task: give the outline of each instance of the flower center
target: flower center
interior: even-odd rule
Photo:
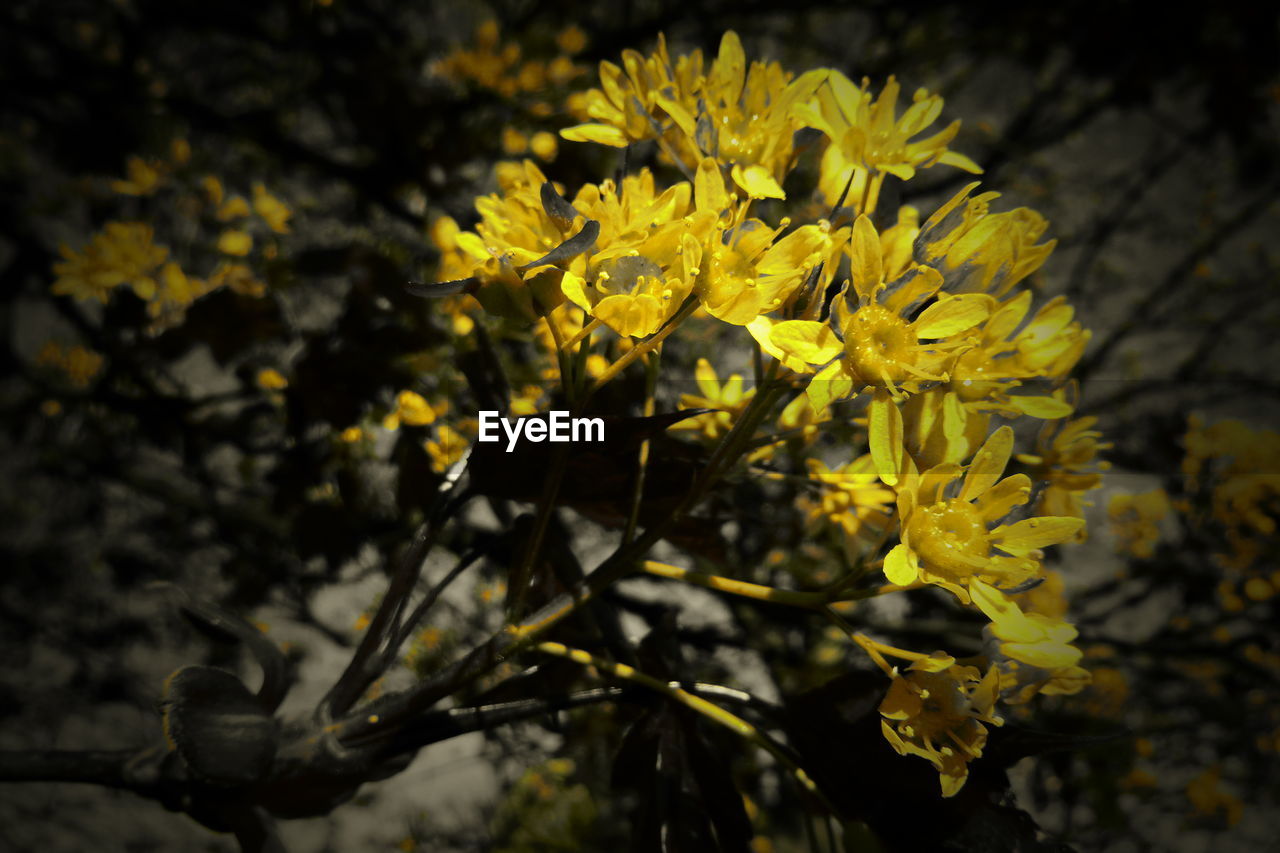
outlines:
[[[845,348],[853,370],[862,381],[868,383],[882,382],[887,377],[890,381],[899,382],[909,377],[903,365],[914,365],[918,348],[915,336],[903,319],[879,305],[868,305],[859,309],[850,319],[845,329]]]
[[[913,672],[906,677],[919,691],[922,704],[922,712],[910,722],[918,733],[936,741],[940,735],[956,728],[969,718],[970,701],[959,680],[944,673]]]
[[[912,515],[907,528],[911,547],[931,569],[938,570],[957,577],[964,577],[985,566],[990,550],[987,530],[978,510],[967,501],[950,499],[917,509]]]

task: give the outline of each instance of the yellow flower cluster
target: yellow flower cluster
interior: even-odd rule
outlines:
[[[959,790],[1001,702],[1015,706],[1037,695],[1078,693],[1088,682],[1057,576],[1046,572],[1044,548],[1085,538],[1085,495],[1100,485],[1104,444],[1092,418],[1071,419],[1078,394],[1068,378],[1090,338],[1063,297],[1037,301],[1028,283],[1056,246],[1044,218],[1030,209],[992,210],[998,195],[969,184],[925,217],[914,207],[880,210],[886,183],[908,181],[934,165],[981,172],[970,158],[951,150],[960,122],[933,131],[945,104],[921,88],[900,111],[900,85],[892,78],[877,92],[828,67],[794,75],[775,62],[748,61],[737,34],[727,32],[710,62],[698,51],[673,57],[663,37],[648,56],[632,50],[600,65],[600,84],[583,95],[586,122],[560,131],[563,139],[622,148],[655,142],[656,160],[570,192],[530,161],[498,167],[498,192],[476,200],[478,221],[470,231],[442,216],[431,231],[440,253],[439,282],[418,292],[441,297],[459,335],[486,319],[463,314],[472,298],[507,331],[532,323],[566,401],[585,401],[633,364],[646,370],[646,407],[652,406],[665,343],[677,330],[706,357],[675,362],[693,373],[695,388],[681,390],[681,406],[711,410],[678,425],[711,445],[731,445],[748,465],[770,464],[766,477],[795,485],[808,533],[830,532],[846,571],[830,570],[824,610],[892,680],[882,711],[885,736],[898,752],[924,757],[938,769],[947,796]],[[933,586],[987,619],[984,653],[966,660],[893,648],[863,636],[842,620],[857,599]],[[715,588],[813,608],[813,595],[720,578]],[[709,354],[750,349],[755,381]],[[804,128],[815,141],[811,155],[794,144]],[[706,583],[669,566],[654,573]],[[1032,428],[1019,454],[1015,425]],[[844,400],[866,407],[851,424]],[[888,583],[866,588],[876,568]],[[910,662],[900,671],[885,656]]]
[[[1171,513],[1172,506],[1166,492],[1159,488],[1143,493],[1120,493],[1113,496],[1108,506],[1108,514],[1117,549],[1140,559],[1151,559],[1161,536],[1159,523]]]
[[[1280,572],[1268,557],[1276,553],[1280,538],[1277,533],[1280,516],[1280,432],[1253,428],[1237,420],[1223,420],[1208,426],[1200,417],[1192,416],[1184,440],[1186,454],[1182,463],[1188,498],[1177,505],[1189,513],[1191,522],[1201,529],[1214,528],[1225,540],[1225,549],[1214,556],[1225,573],[1218,590],[1224,609],[1233,612],[1243,611],[1250,602],[1267,602],[1280,593]]]
[[[80,389],[87,388],[102,370],[104,359],[102,355],[90,349],[78,345],[67,347],[55,341],[47,341],[36,356],[36,363],[41,366],[53,367],[65,375],[73,387]]]
[[[53,293],[107,304],[116,288],[127,287],[147,305],[150,333],[156,334],[181,323],[189,306],[202,296],[224,287],[245,295],[261,297],[266,287],[245,260],[255,248],[251,224],[242,221],[254,214],[271,233],[288,234],[291,209],[260,182],[252,186],[252,203],[239,195],[226,196],[221,180],[208,174],[199,181],[200,191],[188,193],[179,210],[208,205],[215,221],[224,225],[209,255],[210,273],[204,277],[191,276],[171,255],[169,247],[156,242],[155,228],[142,222],[110,221],[78,251],[64,244],[58,248],[62,259],[54,264]],[[166,162],[129,158],[126,179],[112,182],[112,190],[123,195],[152,196],[165,180],[175,177],[174,170],[190,161],[190,147],[183,139],[173,143],[173,156]]]
[[[550,86],[563,86],[588,72],[585,67],[574,62],[572,57],[586,48],[587,40],[584,30],[572,24],[557,34],[556,44],[560,52],[549,60],[523,58],[521,45],[514,41],[501,42],[498,23],[491,19],[482,23],[475,32],[474,46],[470,48],[459,47],[443,59],[433,64],[432,72],[459,83],[467,82],[492,91],[508,99],[521,95],[540,95]],[[533,110],[534,114],[550,114],[550,104],[540,101],[540,107]]]

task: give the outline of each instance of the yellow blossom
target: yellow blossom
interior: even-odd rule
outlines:
[[[738,36],[731,30],[723,35],[717,57],[705,71],[701,50],[681,57],[673,64],[661,33],[656,51],[647,58],[632,50],[622,53],[623,68],[607,61],[600,64],[601,88],[586,93],[586,112],[594,121],[561,131],[563,138],[619,147],[657,137],[691,169],[708,156],[729,167],[734,190],[754,198],[785,198],[781,183],[792,164],[793,136],[800,125],[791,108],[812,94],[828,71],[814,70],[795,80],[776,63],[752,62],[749,68]]]
[[[279,199],[267,191],[264,185],[260,182],[256,182],[253,186],[253,210],[275,233],[288,233],[289,229],[287,222],[292,215],[290,209]]]
[[[1002,478],[1012,448],[1013,432],[1007,425],[995,431],[977,452],[967,470],[949,462],[917,474],[909,457],[902,461],[900,422],[891,415],[896,409],[890,401],[873,401],[871,420],[872,453],[882,477],[895,468],[903,473],[896,479],[901,540],[884,559],[884,570],[889,582],[904,586],[920,580],[946,588],[966,603],[970,599],[966,586],[983,579],[1013,587],[1035,577],[1041,569],[1041,548],[1071,539],[1083,524],[1081,519],[1065,517],[1036,517],[988,528],[1029,499],[1030,480],[1023,474]],[[949,487],[964,474],[959,491],[949,491]]]
[[[530,150],[540,159],[546,162],[550,162],[556,158],[558,150],[557,138],[552,134],[545,131],[539,131],[532,136],[529,143]]]
[[[235,256],[245,256],[252,250],[253,239],[247,232],[236,229],[227,229],[220,234],[217,244],[218,250],[225,254]]]
[[[153,275],[168,255],[168,248],[153,244],[154,229],[142,223],[108,222],[81,252],[75,252],[65,245],[60,247],[61,261],[55,263],[53,269],[58,277],[52,287],[52,293],[71,296],[78,300],[94,299],[106,304],[114,287],[128,284],[143,300],[154,296],[156,285]]]
[[[208,281],[208,290],[213,290],[225,286],[234,292],[245,296],[261,297],[265,292],[265,284],[255,278],[251,269],[243,263],[222,262],[217,266]]]
[[[707,359],[700,358],[695,367],[695,380],[700,394],[682,394],[680,400],[681,408],[707,408],[716,410],[672,425],[671,430],[696,430],[706,439],[717,440],[729,430],[754,397],[755,389],[746,389],[742,375],[734,373],[722,384],[718,379],[715,369]]]
[[[127,160],[127,178],[123,180],[116,180],[111,182],[111,189],[115,192],[126,195],[137,196],[151,195],[159,186],[162,174],[158,164],[146,161],[134,155]]]
[[[458,432],[447,425],[442,424],[437,429],[436,438],[425,441],[423,446],[431,461],[432,469],[437,473],[444,473],[464,456],[469,446],[467,439]]]
[[[272,368],[267,368],[259,371],[256,376],[256,383],[261,389],[272,391],[282,390],[288,386],[288,381],[280,372]]]
[[[1112,531],[1116,538],[1116,547],[1141,559],[1149,559],[1154,556],[1155,548],[1160,538],[1159,522],[1171,512],[1171,505],[1166,492],[1162,488],[1143,493],[1120,493],[1113,496],[1108,506],[1108,510]]]
[[[819,459],[806,459],[809,480],[818,486],[816,497],[802,497],[799,506],[807,514],[807,529],[812,532],[822,525],[832,525],[841,531],[846,556],[850,564],[855,564],[869,544],[879,539],[891,525],[896,496],[892,489],[886,488],[878,478],[870,453],[832,469]]]
[[[1091,504],[1083,498],[1086,493],[1100,487],[1103,473],[1109,467],[1107,462],[1098,460],[1098,453],[1113,445],[1097,441],[1102,435],[1093,428],[1098,420],[1094,416],[1072,420],[1047,421],[1038,435],[1035,454],[1018,454],[1017,459],[1022,463],[1033,467],[1031,475],[1035,481],[1046,483],[1035,509],[1040,514],[1084,518],[1083,508]],[[1081,527],[1076,541],[1084,541],[1086,529]]]
[[[1075,666],[1082,657],[1081,650],[1069,644],[1079,634],[1074,626],[1064,621],[1037,613],[1025,613],[1008,595],[974,576],[969,582],[969,592],[975,605],[991,620],[990,631],[999,641],[999,654],[1015,661],[1049,670]]]
[[[989,212],[990,202],[999,197],[999,193],[987,192],[971,198],[970,194],[979,185],[975,182],[968,185],[934,213],[921,229],[916,241],[916,259],[919,263],[934,266],[943,274],[948,289],[957,293],[986,292],[1000,298],[1041,266],[1056,247],[1056,239],[1040,244],[1035,243],[1047,229],[1047,222],[1035,211],[1024,207],[996,215]]]
[[[556,45],[567,54],[573,54],[581,52],[587,46],[588,40],[586,33],[575,24],[570,24],[559,32],[556,36]]]
[[[1221,812],[1228,826],[1233,826],[1239,822],[1243,812],[1243,805],[1240,799],[1221,788],[1221,767],[1215,764],[1193,779],[1186,787],[1186,795],[1198,815],[1211,816]]]
[[[395,409],[385,417],[382,424],[385,429],[392,430],[398,429],[402,423],[411,426],[429,425],[436,420],[436,413],[432,407],[422,396],[411,390],[403,390],[397,396]]]
[[[227,222],[233,219],[247,217],[251,211],[249,204],[241,195],[234,195],[219,204],[215,217],[222,222]]]
[[[892,76],[873,102],[867,79],[859,87],[837,70],[830,70],[810,100],[796,107],[795,113],[808,125],[822,131],[829,141],[822,163],[820,187],[829,204],[836,204],[848,185],[850,199],[868,198],[865,206],[859,205],[856,212],[863,213],[874,208],[884,174],[891,174],[903,180],[911,179],[917,170],[939,164],[954,166],[973,173],[982,171],[973,161],[947,147],[959,130],[959,120],[925,139],[911,140],[931,126],[942,112],[943,99],[922,89],[915,90],[911,106],[900,116],[896,115],[900,87]]]
[[[79,345],[68,347],[64,347],[55,341],[47,341],[35,358],[38,365],[53,367],[64,373],[74,388],[86,389],[102,370],[104,360],[103,355]]]
[[[748,327],[762,346],[795,370],[812,373],[814,366],[826,365],[810,383],[808,393],[816,409],[869,385],[884,388],[895,394],[917,392],[922,381],[944,381],[943,369],[952,351],[964,344],[957,336],[989,317],[995,301],[983,294],[955,296],[939,293],[942,277],[930,267],[909,267],[889,283],[885,280],[903,267],[884,260],[896,257],[894,246],[884,241],[865,214],[856,220],[850,244],[853,279],[845,297],[837,297],[832,320],[841,333],[838,337],[830,324],[807,320],[789,320],[776,323],[758,322]],[[910,322],[902,316],[916,305],[937,298]]]
[[[900,755],[916,755],[929,761],[939,773],[943,797],[955,796],[967,780],[968,762],[981,756],[987,739],[986,724],[1001,725],[1003,721],[995,714],[994,705],[999,689],[999,673],[991,667],[984,676],[974,667],[957,665],[947,656],[937,653],[912,663],[905,672],[895,675],[889,691],[880,706],[882,734]]]

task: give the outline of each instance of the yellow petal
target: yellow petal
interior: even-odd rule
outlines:
[[[903,459],[903,428],[901,414],[896,404],[891,400],[886,392],[879,391],[869,405],[869,440],[871,453],[879,478],[888,485],[894,486],[898,481]]]
[[[621,129],[609,125],[594,123],[586,123],[569,128],[561,129],[560,134],[565,140],[581,142],[592,142],[614,147],[627,147],[629,140]]]
[[[1015,507],[1027,503],[1031,489],[1031,481],[1026,474],[1017,474],[1004,479],[977,499],[976,505],[985,522],[992,522],[1004,517]]]
[[[643,337],[655,332],[662,323],[662,306],[659,300],[651,296],[614,295],[601,300],[595,307],[594,316],[623,336]]]
[[[918,693],[912,690],[911,686],[904,678],[894,678],[889,690],[879,708],[879,713],[885,718],[891,720],[906,720],[921,714],[923,710],[923,703]]]
[[[225,254],[235,256],[245,256],[252,250],[253,239],[247,232],[234,229],[229,229],[221,233],[218,240],[217,247],[219,251]]]
[[[852,263],[851,271],[856,291],[864,304],[872,301],[876,292],[882,284],[883,270],[880,240],[875,228],[868,217],[864,214],[859,216],[854,225],[850,247]]]
[[[565,296],[576,305],[589,313],[592,311],[592,304],[587,292],[585,280],[571,271],[565,271],[561,281],[561,289]]]
[[[1000,648],[1002,653],[1011,658],[1034,666],[1050,669],[1073,667],[1082,657],[1081,651],[1076,647],[1063,643],[1041,642],[1031,642],[1029,643],[1002,643]]]
[[[1070,404],[1062,400],[1048,396],[1011,396],[1009,400],[1011,405],[1023,414],[1046,420],[1050,420],[1070,416],[1074,410]]]
[[[699,165],[695,177],[695,204],[698,211],[711,211],[717,215],[727,208],[729,202],[719,165],[713,158],[704,158]]]
[[[960,500],[969,501],[977,498],[984,494],[999,481],[1008,462],[1013,447],[1013,431],[1007,424],[994,431],[975,455],[971,463],[959,496]]]
[[[947,151],[939,158],[938,163],[955,167],[974,174],[981,174],[984,170],[968,157],[955,151]]]
[[[955,658],[941,651],[935,651],[926,657],[914,661],[909,668],[913,671],[931,673],[942,672],[952,667],[955,663]],[[962,671],[968,668],[961,668]]]
[[[752,165],[743,170],[739,165],[734,165],[731,171],[731,175],[735,183],[754,199],[768,198],[785,199],[785,194],[781,187],[766,168],[759,165]]]
[[[924,311],[911,326],[921,339],[933,339],[944,338],[973,327],[987,318],[990,314],[992,299],[984,294],[967,294],[958,296],[944,296]]]
[[[1045,639],[1045,634],[1040,625],[1025,616],[1016,603],[1005,594],[975,577],[971,577],[968,588],[972,601],[992,622],[998,636],[1006,640],[1017,642],[1035,642]]]
[[[1011,525],[1002,525],[991,532],[990,539],[994,545],[1007,553],[1017,556],[1025,556],[1033,550],[1072,539],[1085,524],[1082,518],[1049,516],[1027,519]]]
[[[889,582],[901,586],[906,586],[915,582],[918,577],[918,565],[914,553],[906,545],[898,544],[885,556],[883,568],[885,575]]]
[[[814,413],[819,416],[832,402],[845,398],[853,390],[853,381],[843,369],[842,365],[838,360],[816,374],[806,387],[806,396]]]
[[[812,364],[826,364],[843,352],[844,346],[827,323],[801,320],[781,321],[772,327],[771,342],[785,352]]]

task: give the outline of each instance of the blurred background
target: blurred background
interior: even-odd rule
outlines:
[[[1164,9],[1124,0],[1104,4],[628,2],[613,4],[271,0],[215,2],[11,0],[0,13],[0,563],[0,748],[127,748],[155,741],[161,681],[183,662],[242,667],[239,651],[194,636],[147,587],[172,580],[256,621],[288,651],[300,684],[287,701],[304,710],[340,672],[385,581],[385,558],[409,539],[450,455],[446,404],[428,417],[399,396],[407,388],[474,413],[456,343],[469,330],[403,291],[405,280],[437,281],[432,225],[445,214],[470,227],[476,197],[494,190],[494,163],[527,157],[569,188],[613,174],[614,152],[561,140],[602,60],[651,49],[663,32],[673,56],[697,48],[712,56],[726,28],[739,32],[749,59],[775,59],[794,72],[829,65],[879,88],[888,76],[945,96],[944,122],[964,121],[953,147],[976,160],[1004,210],[1026,204],[1046,216],[1058,249],[1032,281],[1039,297],[1066,296],[1093,337],[1079,368],[1080,415],[1096,417],[1108,470],[1089,498],[1089,541],[1061,549],[1057,564],[1094,684],[1081,695],[1040,701],[1025,724],[1065,739],[1011,765],[1012,792],[1050,844],[1104,851],[1274,849],[1280,828],[1280,597],[1276,520],[1280,517],[1280,281],[1280,75],[1280,19],[1266,3],[1216,3]],[[372,787],[328,817],[286,823],[284,839],[296,850],[600,849],[627,837],[627,816],[610,802],[609,774],[619,721],[604,714],[470,735],[424,750],[405,774]],[[0,785],[0,850],[232,850],[234,842],[129,794],[74,785]],[[430,670],[490,627],[502,577],[486,569],[454,591],[446,620],[416,639],[403,677]],[[75,290],[71,263],[110,223],[125,224],[112,248],[188,299],[159,299],[142,287],[104,303]],[[734,640],[752,618],[709,594],[683,601],[682,623],[742,682],[769,676]],[[819,627],[775,626],[785,687],[812,689],[840,673]],[[762,776],[748,809],[763,850],[809,850],[790,803]],[[940,167],[911,183],[902,199],[927,212],[958,191],[970,176]],[[750,547],[760,553],[802,547],[780,536]],[[630,590],[638,615],[652,590]]]

